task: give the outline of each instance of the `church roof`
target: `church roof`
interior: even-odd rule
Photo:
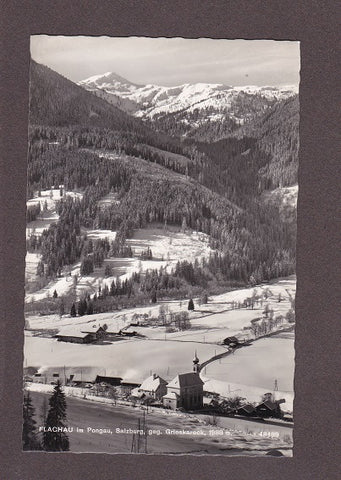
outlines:
[[[197,373],[187,373],[183,374],[178,374],[168,385],[168,387],[181,388],[193,386],[202,385],[204,384],[200,377]]]

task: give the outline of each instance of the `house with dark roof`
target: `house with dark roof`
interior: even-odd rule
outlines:
[[[281,412],[280,403],[284,403],[285,400],[281,400],[277,401],[266,400],[256,406],[256,410],[258,415],[263,418],[270,417],[281,418],[282,413]]]
[[[200,370],[199,360],[196,354],[193,363],[193,372],[181,374],[178,374],[167,386],[167,393],[162,398],[164,406],[173,409],[179,408],[181,407],[187,410],[199,409],[203,407],[203,385],[204,383],[201,379],[199,374]]]
[[[236,412],[238,415],[247,416],[255,416],[256,414],[256,410],[254,406],[250,404],[247,404],[243,405],[238,408],[237,408]]]
[[[121,382],[122,378],[117,376],[97,375],[95,381],[96,384],[101,383],[105,383],[112,386],[117,386],[121,385]]]

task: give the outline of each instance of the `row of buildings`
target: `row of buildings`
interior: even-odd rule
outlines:
[[[199,375],[200,369],[199,360],[196,354],[193,360],[193,371],[186,373],[176,375],[169,383],[155,373],[149,377],[138,387],[132,390],[131,395],[142,400],[159,400],[166,408],[173,409],[182,408],[186,410],[193,410],[203,408],[203,386],[204,384]]]
[[[170,409],[198,410],[203,408],[204,384],[199,375],[200,367],[198,358],[196,354],[193,360],[193,371],[176,375],[169,383],[154,372],[140,384],[122,381],[121,377],[115,376],[113,372],[104,369],[100,373],[93,367],[53,367],[42,369],[37,372],[26,370],[26,381],[30,380],[38,383],[53,384],[59,380],[64,385],[89,388],[96,391],[96,394],[102,395],[111,387],[118,387],[122,394],[141,403],[163,406]],[[245,404],[233,407],[224,401],[220,402],[214,398],[208,406],[210,410],[219,414],[235,414],[247,417],[269,417],[282,418],[288,421],[292,421],[292,417],[285,419],[279,405],[285,402],[284,398],[276,401],[272,393],[265,393],[260,404]]]
[[[120,387],[121,391],[142,402],[157,402],[167,408],[173,409],[182,408],[188,410],[199,409],[203,407],[203,382],[199,376],[200,369],[199,360],[196,353],[193,362],[193,371],[177,375],[169,382],[154,373],[146,379],[140,384],[122,381],[122,378],[117,376],[109,370],[103,369],[99,372],[95,367],[55,367],[43,368],[38,371],[28,369],[24,378],[25,381],[32,381],[36,383],[50,384],[54,384],[58,381],[67,386],[77,387],[94,388],[97,386],[106,386]]]
[[[136,332],[131,330],[127,331],[127,329],[116,331],[109,331],[104,324],[104,327],[95,323],[88,325],[75,325],[63,327],[54,337],[59,341],[74,343],[79,343],[83,344],[92,343],[102,340],[105,338],[110,338],[126,336],[135,336]]]

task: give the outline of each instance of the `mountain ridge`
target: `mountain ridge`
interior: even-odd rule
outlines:
[[[145,121],[153,121],[163,119],[170,115],[180,115],[185,113],[190,116],[197,115],[201,112],[206,113],[210,111],[206,119],[200,118],[205,122],[220,122],[228,117],[237,125],[241,125],[248,121],[250,113],[245,113],[247,108],[242,111],[237,105],[241,103],[249,103],[256,97],[263,108],[267,108],[277,101],[289,98],[297,94],[298,86],[288,85],[279,87],[273,86],[257,86],[249,85],[232,87],[219,83],[187,83],[175,86],[163,86],[151,84],[143,85],[135,84],[113,72],[108,72],[102,75],[95,75],[79,82],[79,85],[126,112]],[[178,118],[183,125],[189,122],[183,118]]]

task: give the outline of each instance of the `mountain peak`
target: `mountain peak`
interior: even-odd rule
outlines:
[[[125,85],[137,85],[114,72],[105,72],[107,73],[92,76],[79,82],[79,85],[92,85],[100,88],[104,88],[106,86],[111,86],[118,83]]]

